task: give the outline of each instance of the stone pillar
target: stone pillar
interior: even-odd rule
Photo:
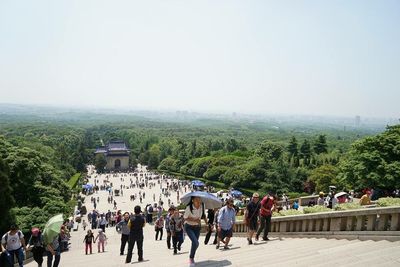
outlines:
[[[330,229],[330,222],[329,218],[325,218],[324,220],[323,218],[323,224],[322,231],[329,231]]]
[[[279,232],[287,232],[287,222],[285,221],[282,222],[281,220],[279,227]]]
[[[379,217],[379,219],[377,229],[379,231],[386,231],[387,229],[388,224],[389,216],[388,214],[381,214]]]
[[[310,229],[308,229],[309,220],[303,220],[302,226],[302,230],[300,231],[304,232],[306,232]]]
[[[319,232],[320,230],[321,232],[322,226],[322,219],[316,219],[315,224],[315,231]]]
[[[356,216],[356,225],[354,230],[357,231],[362,231],[364,230],[365,222],[365,216]]]
[[[346,223],[346,229],[344,230],[349,231],[353,231],[355,222],[355,217],[353,216],[349,216],[348,218],[347,216]]]
[[[330,231],[340,231],[341,229],[341,218],[331,218],[330,225]]]
[[[396,214],[391,214],[390,226],[390,230],[392,231],[396,231],[400,230],[399,224],[399,220],[400,214],[398,213]]]
[[[374,231],[375,222],[376,218],[376,215],[368,215],[367,217],[367,221],[366,230],[369,231]]]

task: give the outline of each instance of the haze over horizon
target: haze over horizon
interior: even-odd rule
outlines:
[[[122,108],[154,110],[184,110],[200,112],[234,112],[248,114],[286,114],[377,117],[399,118],[400,80],[400,1],[394,1],[232,1],[145,1],[0,1],[0,103],[6,103],[98,108]]]

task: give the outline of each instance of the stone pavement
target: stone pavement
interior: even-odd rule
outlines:
[[[363,266],[370,265],[389,266],[400,266],[400,242],[379,241],[379,242],[370,241],[303,238],[275,238],[267,242],[261,241],[249,246],[245,238],[234,236],[231,240],[230,250],[216,249],[214,245],[204,245],[204,236],[200,236],[200,246],[196,254],[196,266],[327,266]],[[163,241],[155,241],[154,226],[147,224],[144,230],[144,262],[137,262],[137,253],[134,249],[133,262],[125,265],[125,256],[119,256],[120,236],[113,228],[105,228],[108,239],[105,253],[97,253],[97,243],[93,245],[93,255],[85,255],[83,240],[85,233],[80,225],[78,231],[71,232],[71,249],[67,252],[62,253],[60,267],[91,267],[148,266],[176,267],[189,266],[188,260],[191,241],[186,237],[180,254],[173,256],[173,250],[168,250],[166,246],[166,234],[164,230]],[[124,189],[124,196],[116,197],[119,210],[132,212],[134,205],[139,204],[139,200],[129,201],[129,196],[140,189]],[[93,196],[101,198],[97,208],[101,212],[105,212],[109,209],[113,211],[112,204],[107,203],[108,192],[101,191]],[[152,189],[145,188],[146,197],[142,205],[142,209],[147,203],[154,204],[152,194],[156,193],[156,203],[161,190],[157,183]],[[114,187],[118,188],[122,182],[119,177],[110,177],[110,181],[113,180]],[[176,204],[176,192],[172,192],[171,200]],[[88,209],[92,208],[89,197],[86,202]],[[125,180],[124,184],[129,185],[129,175]],[[25,265],[31,267],[36,266],[35,262]],[[167,197],[162,200],[167,204]],[[164,203],[164,208],[168,207]]]
[[[245,238],[232,237],[230,250],[216,249],[214,245],[204,245],[204,237],[200,236],[200,245],[195,258],[198,266],[327,266],[328,262],[330,266],[360,266],[364,267],[368,264],[372,266],[400,266],[400,242],[379,241],[339,240],[332,239],[298,238],[273,239],[267,242],[261,241],[249,246]],[[107,228],[106,233],[108,240],[105,253],[98,253],[95,243],[92,255],[85,255],[83,240],[85,233],[82,228],[72,234],[72,243],[70,251],[62,253],[60,267],[93,267],[144,266],[176,267],[188,266],[188,255],[190,248],[190,240],[186,237],[180,254],[172,255],[173,251],[166,248],[165,234],[162,241],[154,241],[155,233],[152,225],[147,225],[145,229],[144,252],[144,262],[137,262],[137,252],[134,251],[132,264],[124,264],[125,256],[119,256],[119,236],[114,229]],[[33,262],[28,267],[36,266]]]

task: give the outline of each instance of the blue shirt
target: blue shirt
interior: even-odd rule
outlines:
[[[235,218],[236,212],[234,208],[230,208],[227,206],[225,206],[221,208],[218,215],[218,222],[222,229],[224,230],[228,230],[232,228],[232,226],[235,222]]]

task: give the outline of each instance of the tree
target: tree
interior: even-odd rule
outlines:
[[[313,170],[312,171],[310,177],[309,177],[307,182],[311,182],[311,183],[315,184],[315,189],[317,192],[322,191],[326,192],[331,184],[337,186],[338,184],[337,176],[338,172],[337,168],[331,165],[323,165]]]
[[[283,153],[283,147],[275,143],[268,141],[264,141],[264,142],[260,144],[256,150],[256,155],[261,157],[267,162],[277,160],[281,157]]]
[[[97,171],[99,172],[103,172],[105,167],[106,167],[107,163],[107,161],[104,154],[103,154],[100,153],[95,155],[95,160],[94,164],[96,168]]]
[[[292,135],[292,137],[289,144],[287,149],[290,157],[297,157],[298,153],[298,145],[297,140],[294,135],[293,137]]]
[[[148,165],[150,169],[155,169],[158,167],[160,160],[160,146],[157,144],[153,144],[150,149],[149,152],[148,162],[147,165]]]
[[[10,213],[10,209],[16,204],[12,195],[12,191],[9,180],[9,171],[8,167],[2,159],[0,156],[0,185],[1,183],[0,190],[0,214],[2,214],[2,218],[0,221],[0,232],[2,233],[6,232],[12,219]]]
[[[319,155],[319,154],[323,153],[327,153],[328,152],[327,148],[326,137],[325,135],[319,135],[317,139],[314,144],[314,152]]]
[[[303,159],[304,159],[305,163],[305,165],[308,165],[311,157],[311,146],[308,140],[306,139],[305,139],[302,144],[300,148],[300,154]]]
[[[385,132],[371,137],[367,137],[354,143],[348,153],[346,158],[342,159],[339,165],[341,170],[340,179],[345,183],[355,189],[372,188],[376,188],[392,190],[395,188],[400,188],[400,125],[393,126],[388,126]]]
[[[230,152],[234,152],[235,150],[239,149],[239,145],[237,141],[235,139],[231,138],[231,140],[230,138],[226,144],[226,151]]]

